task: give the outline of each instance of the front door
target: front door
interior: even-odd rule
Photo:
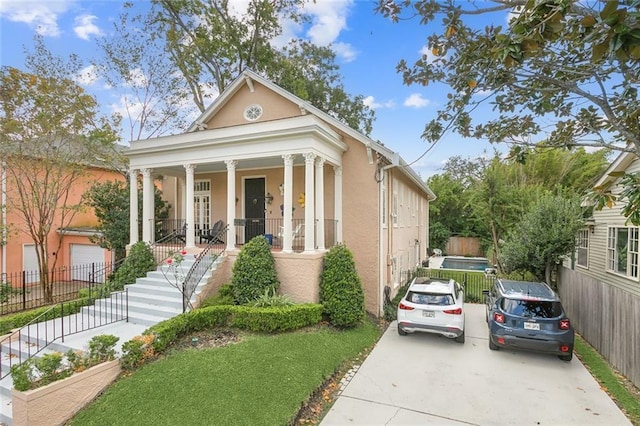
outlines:
[[[263,235],[265,230],[265,178],[250,178],[244,180],[244,191],[245,197],[244,201],[245,211],[245,243],[257,235]]]

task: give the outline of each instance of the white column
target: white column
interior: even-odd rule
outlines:
[[[314,166],[316,155],[312,153],[304,153],[305,161],[305,237],[304,252],[313,252],[315,249],[315,208],[314,201],[315,197],[314,172]]]
[[[292,253],[292,238],[293,228],[292,224],[293,214],[293,168],[294,156],[289,154],[281,156],[284,160],[284,183],[283,206],[283,226],[282,247],[282,251],[286,253]]]
[[[185,164],[184,166],[186,173],[186,223],[185,238],[186,248],[190,248],[195,247],[195,235],[194,198],[194,171],[197,166],[192,164]]]
[[[343,230],[342,213],[343,209],[342,182],[342,166],[334,166],[334,216],[336,223],[336,243],[343,243]]]
[[[233,160],[224,160],[227,167],[227,222],[228,226],[227,237],[227,250],[235,249],[236,241],[235,217],[236,209],[235,201],[236,195],[236,184],[235,186],[236,178],[235,173],[237,161]]]
[[[316,204],[315,208],[316,216],[316,244],[318,250],[325,250],[324,225],[324,168],[325,158],[318,157],[316,164],[316,175],[315,179],[316,189],[316,196],[315,200]]]
[[[129,244],[133,245],[138,242],[139,227],[138,224],[139,219],[138,214],[138,170],[132,169],[129,171],[130,195],[130,239]]]
[[[143,176],[143,202],[142,237],[143,241],[150,243],[154,243],[155,226],[154,219],[154,188],[152,174],[153,169],[140,169]]]

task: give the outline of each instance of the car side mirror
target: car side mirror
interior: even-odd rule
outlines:
[[[486,297],[488,297],[489,293],[489,290],[482,290],[482,294]]]

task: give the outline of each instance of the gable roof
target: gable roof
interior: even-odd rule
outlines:
[[[613,176],[610,174],[620,172],[625,172],[628,167],[632,164],[634,160],[638,159],[638,157],[635,153],[629,152],[621,152],[618,156],[610,165],[594,185],[594,187],[607,187],[615,183],[619,178],[619,176]]]
[[[251,70],[246,70],[240,74],[188,128],[187,132],[194,132],[202,129],[202,125],[210,120],[217,112],[221,110],[232,97],[246,84],[251,90],[254,80],[298,106],[301,110],[312,114],[364,145],[368,151],[372,150],[386,158],[390,164],[397,167],[411,180],[428,195],[429,199],[435,199],[435,195],[415,171],[395,152],[389,149],[380,143],[373,140],[314,106]]]

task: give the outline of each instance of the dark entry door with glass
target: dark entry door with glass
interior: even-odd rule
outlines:
[[[245,180],[244,186],[245,200],[244,198],[245,213],[245,242],[247,242],[255,236],[264,234],[265,230],[265,178],[250,178]]]

